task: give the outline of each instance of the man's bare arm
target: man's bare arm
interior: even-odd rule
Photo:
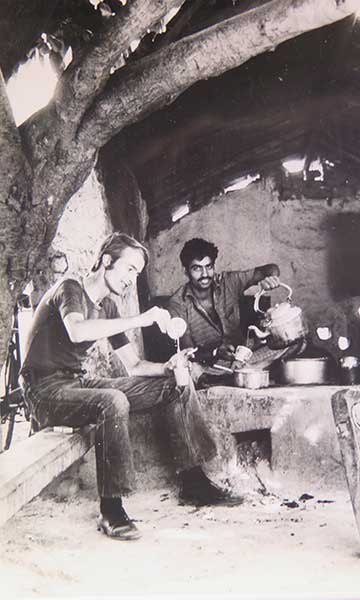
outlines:
[[[166,376],[170,374],[178,363],[182,364],[184,356],[190,355],[194,352],[192,348],[186,349],[174,355],[165,363],[157,363],[141,359],[136,352],[133,346],[130,343],[124,346],[123,346],[115,351],[118,357],[121,361],[130,376]]]
[[[165,332],[171,317],[167,311],[158,307],[154,307],[149,310],[141,314],[131,317],[124,318],[120,317],[112,319],[84,319],[84,316],[80,313],[73,312],[68,314],[64,319],[64,324],[71,341],[74,343],[80,343],[86,341],[94,341],[105,338],[136,328],[147,327],[157,323],[161,331]]]

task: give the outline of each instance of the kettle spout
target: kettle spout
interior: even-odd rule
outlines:
[[[248,327],[248,331],[252,330],[253,331],[254,331],[257,337],[261,339],[263,339],[267,338],[270,334],[270,332],[268,331],[264,331],[260,330],[257,326],[253,325],[251,325]]]

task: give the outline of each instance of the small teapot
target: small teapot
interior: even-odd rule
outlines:
[[[303,318],[302,311],[300,307],[292,305],[292,289],[284,283],[279,284],[288,290],[288,295],[286,301],[281,303],[276,304],[265,312],[259,309],[259,300],[264,293],[263,289],[255,295],[254,304],[254,311],[265,316],[260,325],[264,328],[264,331],[253,325],[248,327],[249,330],[253,330],[259,339],[264,339],[271,336],[269,345],[273,348],[283,348],[300,339],[304,339],[308,331],[307,326]]]

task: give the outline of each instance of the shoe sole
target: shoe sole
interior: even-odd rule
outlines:
[[[224,499],[215,501],[202,502],[198,500],[189,498],[190,499],[179,498],[179,505],[189,505],[197,507],[214,506],[232,507],[241,505],[245,502],[243,498]]]
[[[131,528],[127,531],[117,534],[111,533],[107,527],[98,523],[97,530],[102,532],[108,537],[115,540],[120,541],[135,541],[141,538],[143,536],[139,530]]]

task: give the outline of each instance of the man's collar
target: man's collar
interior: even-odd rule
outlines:
[[[82,287],[84,291],[90,300],[97,310],[101,310],[103,298],[102,299],[98,301],[93,298],[93,295],[86,284],[86,278],[82,276],[79,276],[79,280]]]

